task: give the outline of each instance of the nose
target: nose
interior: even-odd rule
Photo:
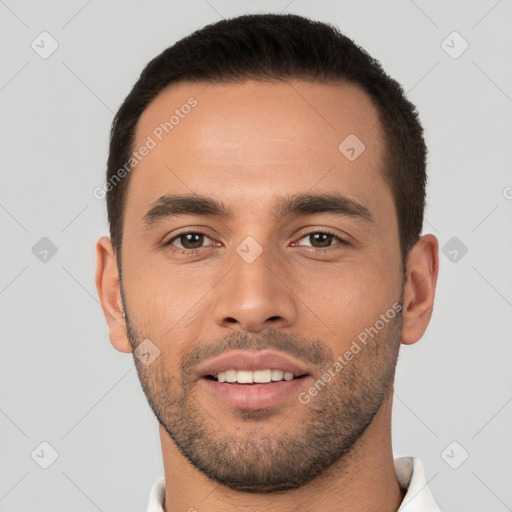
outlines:
[[[295,323],[298,315],[298,298],[293,291],[293,284],[290,279],[290,274],[283,270],[282,266],[267,251],[263,251],[253,262],[248,262],[237,255],[233,258],[233,265],[231,269],[214,289],[214,319],[218,326],[235,330],[240,329],[255,332],[270,328],[274,329],[287,327]]]

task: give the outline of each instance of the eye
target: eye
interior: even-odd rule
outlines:
[[[187,231],[189,232],[184,232],[177,235],[164,244],[167,246],[170,246],[174,249],[183,249],[187,252],[193,252],[194,250],[202,248],[206,239],[212,241],[212,239],[203,233],[192,231]]]
[[[346,240],[342,239],[333,233],[321,231],[318,231],[307,234],[298,241],[306,239],[311,243],[309,244],[298,244],[320,249],[333,246],[333,240],[338,241],[340,245],[350,245]]]

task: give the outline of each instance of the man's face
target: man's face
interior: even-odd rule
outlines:
[[[354,86],[297,82],[269,83],[249,81],[241,84],[215,85],[181,83],[167,88],[146,108],[137,127],[134,150],[147,143],[149,135],[156,145],[133,170],[126,200],[122,254],[123,296],[130,342],[134,348],[148,338],[161,352],[149,366],[135,359],[143,388],[158,420],[188,460],[209,477],[234,489],[261,492],[298,487],[324,471],[353,447],[391,391],[397,354],[400,346],[401,316],[377,324],[382,325],[340,370],[332,372],[336,358],[349,351],[362,332],[371,327],[402,298],[403,285],[397,220],[391,191],[383,178],[384,140],[377,112],[366,95]],[[249,363],[239,358],[237,352],[271,357],[261,362],[253,358],[252,374],[228,372],[228,376],[268,379],[269,369],[279,379],[279,370],[295,370],[296,379],[264,383],[234,383],[214,381],[217,371],[247,369]],[[232,215],[222,217],[183,209],[168,216],[170,201],[158,201],[167,194],[209,199],[219,203]],[[169,134],[157,129],[192,96],[198,103],[191,109],[184,109]],[[353,202],[346,207],[334,208],[327,196],[343,196]],[[317,384],[331,367],[331,380]],[[221,360],[231,353],[236,357],[230,362]],[[307,392],[316,382],[317,394]],[[274,354],[286,359],[271,361]]]

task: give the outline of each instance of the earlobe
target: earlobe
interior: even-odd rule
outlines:
[[[421,237],[411,250],[407,259],[407,270],[406,283],[404,289],[402,335],[402,344],[413,344],[421,339],[430,321],[433,310],[435,292],[439,269],[438,240],[434,235],[428,234]]]
[[[96,286],[101,304],[109,329],[109,337],[114,348],[121,352],[127,353],[133,352],[127,335],[126,324],[124,316],[119,277],[116,260],[110,237],[101,237],[96,244]]]

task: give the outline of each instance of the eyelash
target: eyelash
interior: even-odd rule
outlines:
[[[182,254],[193,255],[206,248],[207,247],[202,247],[190,249],[176,247],[172,245],[173,242],[183,236],[189,234],[196,234],[203,235],[208,238],[212,238],[200,231],[191,228],[186,231],[184,231],[176,235],[168,241],[164,243],[164,246],[169,247],[174,252],[181,252]],[[303,235],[299,240],[315,234],[321,234],[331,236],[338,241],[341,246],[349,246],[350,243],[331,232],[323,230],[317,230],[309,232]],[[320,248],[310,247],[313,249],[325,252],[333,247],[331,244],[330,246],[324,248]]]

